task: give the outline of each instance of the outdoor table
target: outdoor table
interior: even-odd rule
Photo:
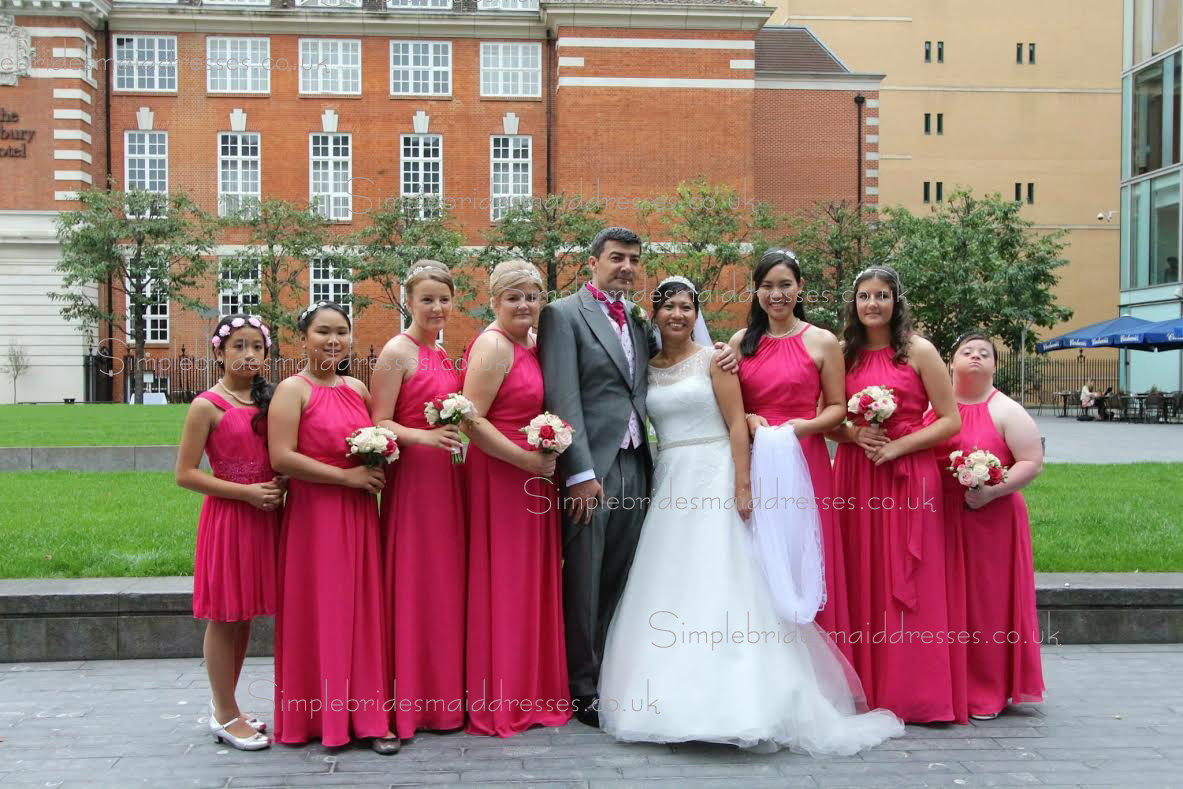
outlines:
[[[1067,417],[1068,413],[1070,398],[1077,393],[1069,391],[1061,391],[1056,393],[1061,399],[1061,410],[1058,416],[1061,417]]]

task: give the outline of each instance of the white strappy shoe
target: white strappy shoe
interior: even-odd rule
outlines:
[[[236,722],[237,718],[225,724],[220,724],[212,714],[209,723],[211,733],[217,743],[226,743],[239,750],[248,751],[254,751],[269,748],[271,744],[270,740],[260,732],[256,731],[249,737],[239,737],[228,731],[227,727]]]
[[[255,717],[244,717],[241,719],[258,732],[266,732],[267,728],[267,723]],[[216,710],[214,702],[211,698],[209,702],[209,709],[211,720],[215,717]]]

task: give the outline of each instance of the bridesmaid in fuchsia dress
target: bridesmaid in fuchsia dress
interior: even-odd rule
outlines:
[[[870,706],[888,708],[907,722],[966,721],[964,691],[955,684],[946,583],[946,541],[940,474],[931,449],[957,432],[960,422],[946,368],[932,344],[911,331],[897,273],[880,266],[862,272],[853,284],[854,299],[847,304],[844,353],[847,398],[870,386],[892,388],[897,411],[879,429],[852,415],[854,426],[842,427],[835,465],[835,491],[847,504],[837,514],[844,543],[851,621],[851,651]],[[922,426],[922,418],[931,401],[936,417],[931,425]]]
[[[371,426],[367,389],[360,380],[337,374],[338,364],[348,357],[352,339],[350,318],[344,308],[332,302],[318,302],[301,314],[297,325],[309,360],[303,372],[279,383],[269,413],[269,446],[272,465],[290,478],[280,542],[280,600],[275,639],[275,740],[296,745],[318,737],[325,746],[343,746],[355,738],[372,738],[371,748],[382,754],[396,753],[400,744],[389,728],[391,690],[387,656],[388,632],[384,601],[377,498],[385,483],[385,473],[346,459],[347,437],[358,428]]]
[[[455,730],[464,726],[464,655],[466,572],[466,527],[462,465],[453,462],[453,452],[462,448],[457,426],[430,427],[423,412],[425,404],[461,390],[460,378],[451,360],[436,342],[452,310],[454,284],[446,265],[425,259],[412,266],[403,284],[411,320],[408,330],[389,341],[379,356],[372,380],[371,415],[376,423],[395,431],[400,447],[400,459],[389,466],[381,506],[386,611],[391,627],[391,672],[395,685],[395,702],[391,725],[400,738],[410,739],[418,729]]]
[[[464,393],[473,403],[479,416],[466,425],[471,438],[466,465],[470,522],[467,667],[468,733],[509,737],[536,725],[561,726],[571,717],[563,623],[560,518],[557,494],[552,481],[556,456],[530,450],[519,430],[543,411],[543,379],[531,330],[542,307],[542,278],[532,264],[511,260],[500,264],[489,277],[496,321],[473,341],[466,355]]]
[[[964,569],[960,579],[950,575],[950,588],[960,595],[966,631],[974,636],[961,650],[956,668],[966,684],[969,716],[978,719],[994,719],[1009,703],[1042,701],[1044,689],[1040,651],[1042,637],[1037,617],[1030,526],[1022,491],[1042,470],[1043,452],[1038,428],[1024,408],[992,386],[997,354],[993,341],[982,333],[967,333],[956,341],[950,364],[962,424],[960,433],[936,447],[937,462],[943,470],[950,464],[950,452],[991,451],[1008,470],[1006,482],[969,489],[958,483],[951,472],[943,473],[946,521],[961,554],[950,558],[950,568],[959,565]],[[951,607],[958,602],[951,595]]]
[[[799,297],[804,285],[799,261],[787,250],[771,249],[763,255],[752,275],[756,297],[752,303],[747,326],[731,339],[741,358],[739,376],[751,434],[761,427],[793,424],[808,464],[821,525],[827,598],[814,619],[849,661],[852,657],[849,640],[849,617],[844,554],[836,520],[831,462],[824,435],[838,426],[845,417],[844,372],[841,348],[832,333],[804,322],[804,304]]]

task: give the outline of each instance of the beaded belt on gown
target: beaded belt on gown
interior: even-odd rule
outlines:
[[[657,447],[658,451],[679,447],[708,444],[731,440],[729,435],[706,437],[680,440],[663,443],[659,443]]]

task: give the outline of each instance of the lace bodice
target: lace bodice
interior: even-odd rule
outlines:
[[[727,438],[728,432],[716,401],[710,377],[710,366],[713,362],[714,350],[703,346],[699,351],[682,361],[668,368],[661,369],[650,366],[648,370],[649,387],[646,401],[651,420],[659,438],[659,450],[686,442],[700,443],[704,439]]]

